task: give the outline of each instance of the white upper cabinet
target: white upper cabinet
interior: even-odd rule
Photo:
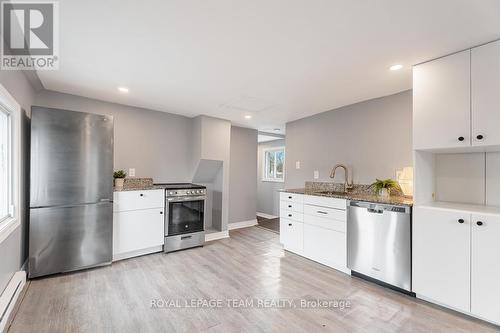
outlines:
[[[433,149],[463,147],[471,146],[470,125],[470,50],[468,50],[415,66],[413,70],[413,141],[414,149]]]
[[[500,217],[489,215],[472,215],[472,251],[471,298],[471,312],[475,315],[487,320],[500,324],[500,308],[499,304],[500,296],[500,285],[499,281],[500,273],[500,262],[497,257],[500,252]]]
[[[500,41],[497,41],[472,49],[471,77],[472,105],[472,146],[491,145],[500,145]]]

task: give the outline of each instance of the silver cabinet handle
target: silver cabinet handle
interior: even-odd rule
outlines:
[[[322,214],[328,215],[327,214],[329,213],[327,212],[321,211],[317,211],[317,213]]]

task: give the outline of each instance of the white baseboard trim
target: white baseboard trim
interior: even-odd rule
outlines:
[[[257,219],[253,219],[251,220],[243,221],[239,222],[229,223],[228,226],[228,230],[240,229],[241,228],[251,227],[257,225]]]
[[[270,215],[265,213],[257,212],[256,215],[263,218],[270,219],[274,219],[280,217],[278,216]]]
[[[159,246],[152,247],[144,249],[122,253],[114,254],[113,257],[113,262],[121,260],[130,258],[144,255],[153,253],[162,252],[163,250],[163,245],[159,245]]]
[[[0,296],[0,332],[6,332],[9,326],[12,319],[11,316],[16,305],[16,303],[24,288],[26,284],[26,271],[20,271],[16,272],[3,292]]]
[[[226,229],[226,231],[217,232],[205,234],[205,241],[207,242],[221,239],[228,238],[229,238],[229,233]]]

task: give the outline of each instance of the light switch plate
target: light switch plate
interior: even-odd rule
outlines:
[[[300,161],[296,161],[295,165],[296,169],[300,169]]]
[[[128,176],[131,177],[135,177],[135,168],[129,168]]]
[[[320,171],[316,170],[314,172],[314,179],[319,179],[319,172]]]

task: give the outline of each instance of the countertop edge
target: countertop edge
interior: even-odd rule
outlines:
[[[295,189],[285,189],[279,190],[279,192],[300,194],[305,195],[309,195],[313,196],[334,198],[341,199],[357,201],[369,202],[382,204],[399,205],[410,207],[414,206],[413,205],[413,201],[411,198],[398,196],[394,196],[386,198],[382,198],[375,195],[369,194],[364,194],[348,193],[344,195],[336,194],[329,194],[321,193],[313,191],[308,191],[304,188],[297,188]]]

